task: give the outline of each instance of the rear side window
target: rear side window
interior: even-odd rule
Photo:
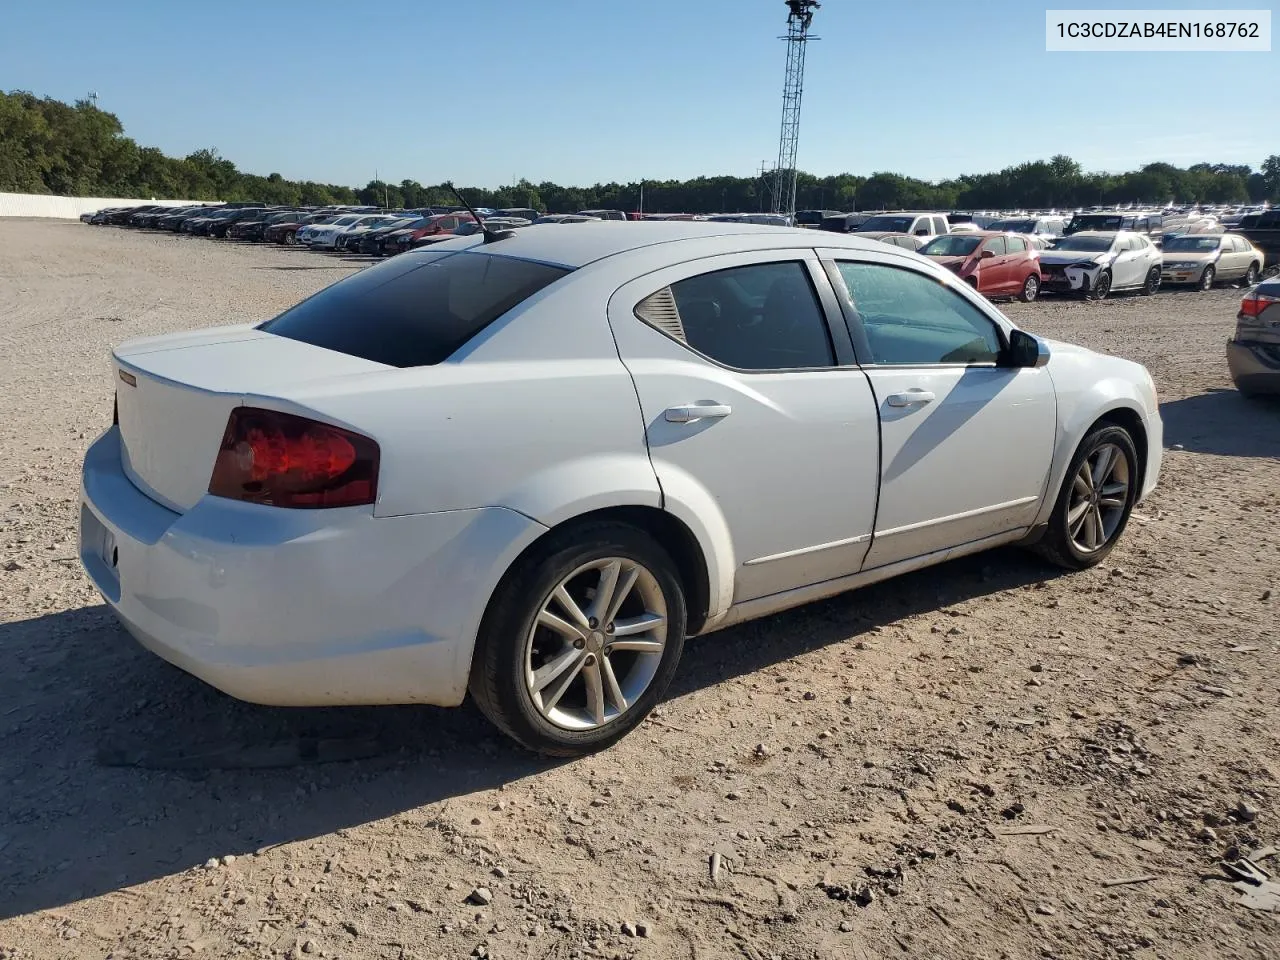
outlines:
[[[695,276],[673,284],[644,299],[634,310],[639,318],[709,358],[738,370],[761,371],[835,366],[835,359],[824,316],[803,263],[796,260],[738,267]]]
[[[467,251],[437,251],[404,255],[362,271],[327,288],[259,327],[266,332],[383,364],[402,368],[438,364],[447,358],[490,323],[570,271],[562,267]]]

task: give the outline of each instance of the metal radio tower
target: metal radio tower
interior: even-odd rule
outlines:
[[[780,38],[787,41],[787,58],[778,159],[774,173],[773,212],[788,215],[795,214],[796,179],[797,175],[796,164],[799,139],[799,125],[807,41],[820,39],[808,34],[815,10],[821,6],[818,0],[785,0],[789,10],[787,36]]]

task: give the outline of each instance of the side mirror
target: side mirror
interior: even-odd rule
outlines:
[[[1004,366],[1018,368],[1037,368],[1045,366],[1049,360],[1050,354],[1047,345],[1034,336],[1020,329],[1014,329],[1009,334],[1008,345],[1004,353]]]
[[[995,252],[989,249],[984,249],[981,253],[981,259],[990,259],[995,257]]]

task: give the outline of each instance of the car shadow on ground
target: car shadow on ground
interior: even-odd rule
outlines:
[[[1280,458],[1280,400],[1273,398],[1246,398],[1234,389],[1215,389],[1202,394],[1161,404],[1160,410],[1164,425],[1164,442],[1167,447],[1178,445],[1189,451],[1227,456]]]
[[[500,737],[471,704],[455,710],[420,707],[293,709],[260,707],[230,699],[142,650],[119,628],[105,606],[93,606],[0,626],[0,781],[6,785],[0,822],[0,919],[50,908],[176,873],[228,854],[243,856],[270,845],[312,838],[447,799],[538,776],[562,763],[533,756]],[[1058,574],[1023,551],[1009,549],[963,559],[690,641],[670,696],[672,700],[834,643],[847,641],[907,616],[1043,581]]]

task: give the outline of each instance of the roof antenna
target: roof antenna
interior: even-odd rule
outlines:
[[[515,235],[513,230],[496,231],[486,227],[485,222],[464,198],[451,181],[445,184],[454,194],[460,202],[475,219],[483,234],[485,244],[492,243]]]

